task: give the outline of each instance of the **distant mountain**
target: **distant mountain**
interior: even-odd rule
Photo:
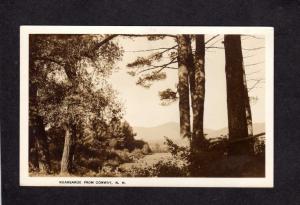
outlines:
[[[228,133],[228,128],[226,128],[228,127],[224,128],[208,133],[207,134],[206,138],[211,138],[218,137],[222,135],[227,135]],[[253,126],[253,134],[258,134],[264,132],[265,132],[265,123],[254,123]]]
[[[149,143],[150,147],[152,148],[157,144],[162,147],[164,147],[165,138],[163,137],[165,136],[172,140],[174,142],[179,145],[187,145],[189,140],[180,138],[180,132],[179,123],[174,122],[170,122],[158,126],[152,127],[133,127],[134,132],[137,134],[136,139],[141,139]],[[204,129],[204,133],[207,134],[206,138],[209,138],[218,137],[222,135],[226,135],[228,133],[228,129],[226,128],[222,128],[224,129],[216,130],[208,129]],[[265,131],[265,124],[263,123],[254,123],[253,128],[254,126],[254,134],[257,134]]]
[[[187,145],[189,140],[180,138],[180,130],[179,123],[174,122],[170,122],[158,126],[152,127],[133,127],[134,132],[137,134],[136,139],[141,139],[147,142],[148,142],[152,149],[155,144],[159,144],[161,146],[165,145],[164,144],[165,140],[164,136],[168,137],[170,139],[177,144],[182,145]],[[215,130],[205,129],[205,133],[209,133],[214,131]]]
[[[174,122],[169,122],[171,123],[168,123],[153,127],[133,127],[134,132],[137,134],[136,139],[141,139],[148,142],[149,143],[151,147],[155,144],[163,145],[163,143],[165,140],[164,136],[165,136],[171,139],[175,142],[180,144],[183,142],[184,144],[184,140],[180,139],[179,124]]]

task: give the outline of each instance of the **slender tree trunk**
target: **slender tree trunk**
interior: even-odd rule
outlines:
[[[63,152],[61,162],[61,169],[60,174],[63,175],[69,175],[70,171],[71,164],[70,163],[70,154],[72,143],[72,135],[69,126],[65,126],[65,139]]]
[[[253,152],[252,143],[247,139],[248,135],[248,130],[247,126],[246,113],[245,98],[246,100],[245,91],[243,73],[243,60],[240,35],[225,35],[224,43],[225,49],[225,53],[226,67],[225,65],[227,88],[227,100],[228,118],[229,138],[231,142],[229,146],[229,155],[238,155],[249,154]],[[244,138],[246,140],[239,140]]]
[[[189,43],[190,41],[189,36],[185,35],[179,35],[177,36],[178,48],[178,69],[179,67],[178,73],[179,81],[178,85],[179,101],[180,124],[180,136],[184,138],[186,137],[190,139],[191,138],[190,115],[189,93],[189,81],[188,77],[189,73],[189,66],[188,57]]]
[[[72,141],[71,139],[71,144],[69,158],[69,171],[72,172],[73,172],[76,167],[74,167],[74,160],[76,145],[76,139],[77,133],[76,126],[73,124],[71,128],[72,132],[71,135],[72,135],[71,137]]]
[[[195,59],[193,56],[191,42],[189,42],[189,64],[190,62],[189,71],[189,77],[191,97],[191,101],[193,117],[192,123],[193,121],[191,140],[190,170],[191,176],[198,176],[201,170],[201,162],[204,155],[205,147],[206,143],[205,142],[203,127],[204,104],[205,86],[205,72],[204,68],[205,62],[205,48],[204,35],[195,35],[196,44]]]
[[[72,133],[73,137],[72,135],[72,141],[70,149],[69,160],[69,173],[73,173],[76,167],[75,168],[74,163],[75,149],[74,136]]]
[[[75,144],[76,136],[76,127],[74,124],[70,123],[70,125],[66,125],[64,129],[65,129],[65,139],[63,152],[61,162],[61,169],[60,174],[63,175],[69,175],[72,171],[74,167],[73,166],[74,156],[75,152],[75,148],[76,142]]]
[[[205,142],[203,125],[204,113],[205,88],[205,48],[204,35],[196,35],[195,40],[196,38],[196,48],[194,66],[194,75],[190,77],[193,78],[194,84],[194,89],[193,89],[191,97],[192,101],[193,119],[193,128],[192,143],[192,147],[193,149],[198,151],[202,148],[204,148],[204,142]]]
[[[73,158],[75,150],[75,134],[76,136],[75,125],[71,122],[64,126],[65,134],[65,139],[62,157],[61,162],[61,169],[60,174],[63,175],[68,175],[72,172],[73,166]],[[71,64],[66,64],[64,67],[65,72],[68,78],[74,89],[75,91],[78,87],[78,82],[76,79],[76,72],[74,69],[75,66]]]

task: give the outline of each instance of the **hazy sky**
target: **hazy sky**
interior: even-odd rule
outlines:
[[[149,41],[145,38],[140,37],[135,39],[121,38],[117,39],[120,46],[122,46],[125,52],[122,60],[118,64],[119,70],[113,73],[109,80],[112,84],[113,88],[118,91],[119,97],[125,106],[125,119],[133,126],[151,127],[169,122],[179,122],[179,116],[178,101],[168,106],[162,106],[159,99],[158,92],[167,88],[175,89],[175,85],[178,81],[177,70],[170,69],[166,70],[167,76],[165,80],[154,82],[152,86],[147,89],[140,86],[136,85],[136,78],[126,74],[130,70],[126,65],[134,60],[138,56],[148,56],[152,52],[132,52],[132,51],[174,46],[176,44],[172,38],[156,41]],[[224,49],[215,49],[211,48],[206,51],[206,90],[205,101],[204,128],[217,129],[227,127],[227,114],[226,91],[225,68]],[[252,79],[264,79],[265,72],[264,59],[264,48],[252,50],[243,50],[244,63],[246,69],[248,84],[249,88],[256,82]],[[259,87],[250,91],[250,96],[257,97],[257,101],[251,104],[253,118],[253,122],[264,122],[265,113],[264,108],[265,102],[264,87],[264,83],[261,83],[256,86]],[[242,36],[242,45],[244,49],[250,49],[264,46],[265,41],[261,36],[257,38]],[[223,47],[223,35],[221,35],[207,45],[215,44],[212,46]],[[206,35],[206,40],[213,36]],[[165,63],[162,60],[158,65]]]

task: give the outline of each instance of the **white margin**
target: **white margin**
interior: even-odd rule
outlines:
[[[20,186],[84,186],[89,187],[93,186],[118,187],[251,187],[270,188],[274,186],[274,181],[273,177],[274,171],[274,139],[273,130],[274,108],[274,83],[273,79],[274,73],[274,29],[271,27],[191,27],[153,26],[149,27],[141,26],[21,26],[20,29]],[[166,177],[162,178],[142,177],[129,177],[125,178],[115,177],[30,177],[28,163],[29,156],[28,151],[29,141],[28,137],[29,117],[28,118],[29,93],[29,34],[56,34],[240,34],[265,35],[265,50],[266,80],[265,87],[266,101],[265,106],[266,128],[266,176],[263,178],[191,178],[187,177],[183,178]],[[77,181],[82,184],[60,184],[59,181]],[[110,182],[113,184],[95,184],[98,182]],[[86,181],[94,181],[93,185],[83,183]]]

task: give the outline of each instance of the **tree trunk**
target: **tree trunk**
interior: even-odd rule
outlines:
[[[70,126],[65,126],[65,139],[63,152],[61,162],[61,169],[60,174],[63,175],[68,175],[70,174],[73,167],[73,160],[75,145],[75,137],[76,133],[73,125]]]
[[[74,172],[74,171],[76,167],[74,167],[74,158],[76,151],[75,153],[76,145],[76,137],[77,133],[76,126],[73,124],[71,128],[72,132],[71,135],[72,135],[71,137],[72,141],[71,139],[71,144],[69,158],[69,168],[70,172]]]
[[[69,129],[70,128],[66,126],[65,129],[65,139],[63,152],[61,162],[61,169],[60,174],[63,175],[68,175],[69,173],[69,169],[70,167],[69,163],[70,159],[69,155],[70,157],[71,140],[71,134]]]
[[[244,80],[243,75],[243,60],[240,35],[225,35],[224,41],[226,66],[225,65],[227,88],[227,98],[228,120],[229,138],[230,142],[229,149],[229,155],[241,155],[248,154],[252,153],[253,148],[249,140],[247,140],[248,133],[246,116],[246,112],[245,99],[246,99],[245,92]],[[244,138],[246,140],[240,140]]]
[[[177,36],[178,48],[178,73],[179,81],[178,85],[179,101],[180,124],[180,136],[184,138],[186,137],[190,139],[191,135],[190,120],[190,114],[189,93],[189,82],[188,78],[189,72],[188,51],[189,44],[190,40],[189,36],[185,35],[179,35]]]
[[[202,150],[200,149],[205,147],[204,146],[205,142],[203,125],[204,113],[205,88],[205,48],[204,35],[196,35],[196,48],[194,66],[194,75],[189,77],[194,80],[190,80],[191,82],[194,81],[194,87],[192,92],[191,93],[192,104],[193,116],[193,127],[192,144],[192,148],[196,151]],[[193,86],[192,83],[191,86]]]

